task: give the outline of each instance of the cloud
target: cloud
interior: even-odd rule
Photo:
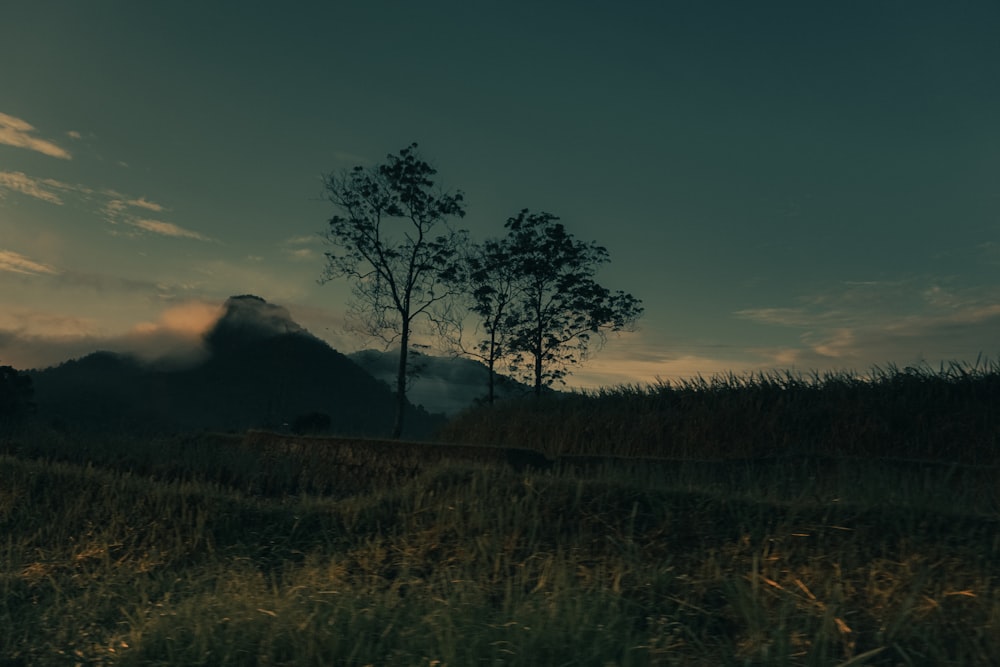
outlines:
[[[318,235],[302,235],[288,238],[282,243],[287,246],[315,244],[323,242],[323,237],[317,234]]]
[[[162,212],[165,210],[163,206],[157,203],[146,200],[143,196],[138,199],[130,200],[126,203],[131,206],[137,207],[156,212]]]
[[[16,252],[7,250],[0,250],[0,271],[15,273],[26,275],[38,275],[42,274],[55,275],[59,273],[56,269],[46,264],[40,263],[30,259]]]
[[[192,301],[168,308],[161,314],[154,326],[169,331],[194,337],[200,337],[210,329],[219,319],[223,314],[223,308],[218,303],[203,301]],[[136,325],[136,331],[149,330],[149,324]]]
[[[211,239],[197,232],[192,231],[171,223],[147,219],[134,219],[126,222],[131,225],[149,232],[165,236],[174,237],[190,238],[205,241],[211,241]]]
[[[67,136],[75,140],[80,140],[82,137],[81,133],[77,131],[67,131]]]
[[[92,206],[94,201],[99,202],[96,212],[104,216],[105,220],[113,225],[124,224],[140,230],[164,236],[179,238],[188,238],[208,242],[214,240],[207,236],[174,223],[145,218],[133,213],[133,209],[161,213],[167,211],[166,207],[145,197],[131,198],[113,190],[94,190],[85,186],[68,184],[54,179],[42,179],[29,176],[21,172],[10,172],[0,171],[0,198],[2,198],[5,190],[22,194],[56,205],[63,205],[65,196],[76,195],[79,201],[87,202]]]
[[[737,311],[734,315],[739,318],[798,330],[798,345],[755,351],[778,365],[816,371],[843,369],[865,371],[875,365],[890,363],[905,365],[975,360],[980,354],[993,358],[1000,350],[1000,288],[989,286],[965,287],[948,285],[946,281],[925,277],[893,282],[844,283],[839,289],[800,298],[803,306],[784,308],[760,308]]]
[[[92,319],[26,309],[5,309],[0,318],[0,360],[21,369],[46,367],[100,349],[100,341],[94,334],[98,329],[97,323]]]
[[[142,217],[134,213],[130,209],[140,209],[157,213],[169,210],[161,204],[148,200],[143,197],[135,198],[129,198],[117,192],[107,190],[108,199],[100,209],[108,222],[114,225],[124,224],[140,230],[164,236],[179,238],[189,238],[209,242],[214,240],[196,231],[185,228],[173,223]]]
[[[35,128],[24,120],[0,112],[0,144],[4,144],[35,151],[56,158],[69,160],[72,156],[67,151],[50,141],[38,138],[33,135]]]
[[[653,384],[659,381],[677,382],[700,377],[709,378],[730,373],[741,374],[765,370],[774,366],[765,360],[749,358],[719,358],[692,352],[683,352],[674,357],[664,357],[656,363],[631,359],[626,355],[615,354],[609,349],[605,354],[586,363],[567,378],[567,385],[572,388],[588,389],[637,384]]]
[[[63,201],[60,195],[55,191],[70,192],[77,191],[88,195],[90,191],[80,186],[74,186],[52,179],[39,179],[28,176],[22,172],[8,172],[0,171],[0,196],[2,196],[2,190],[14,191],[56,205],[62,205]]]
[[[662,380],[673,382],[700,377],[708,378],[729,373],[741,374],[774,368],[773,360],[759,352],[740,347],[682,340],[675,340],[665,345],[662,339],[651,336],[644,330],[609,335],[604,348],[592,352],[591,357],[582,365],[575,367],[567,380],[568,387],[588,389],[631,384],[652,384]]]
[[[1000,286],[959,286],[948,280],[926,276],[894,281],[843,282],[826,291],[797,298],[793,304],[742,309],[733,313],[736,318],[778,328],[787,331],[787,343],[771,346],[712,346],[704,341],[651,339],[642,331],[608,339],[607,345],[566,379],[570,387],[593,388],[618,384],[654,382],[657,377],[672,381],[731,373],[739,375],[767,371],[868,373],[873,367],[893,364],[902,367],[926,364],[934,367],[954,361],[971,363],[981,356],[991,359],[1000,358]]]
[[[218,303],[196,300],[169,307],[152,320],[137,323],[123,332],[109,335],[103,331],[99,322],[89,317],[78,317],[21,308],[0,318],[0,360],[22,369],[47,367],[100,350],[132,354],[146,361],[168,360],[177,363],[189,363],[202,359],[207,354],[202,337],[215,323],[222,314],[222,307]]]
[[[321,245],[324,241],[320,235],[315,235],[304,235],[292,237],[286,240],[281,243],[283,252],[292,259],[296,261],[311,261],[319,258],[319,254],[316,250],[308,246]]]
[[[736,317],[766,324],[772,324],[786,326],[808,326],[813,320],[815,316],[800,308],[786,308],[761,308],[740,310],[733,313]]]
[[[32,177],[20,172],[0,172],[0,196],[6,190],[20,193],[56,205],[64,205],[64,197],[76,195],[80,201],[102,201],[97,210],[111,224],[123,223],[150,232],[168,236],[192,238],[205,241],[211,241],[208,237],[171,223],[141,218],[129,211],[136,208],[157,213],[167,211],[166,207],[143,197],[131,198],[113,190],[97,191],[82,185],[73,185],[49,178],[43,179]]]

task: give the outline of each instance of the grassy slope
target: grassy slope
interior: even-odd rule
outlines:
[[[812,471],[772,470],[623,475],[610,469],[588,473],[517,473],[506,467],[438,465],[412,478],[345,498],[252,496],[209,482],[157,481],[120,471],[5,456],[0,459],[0,534],[6,535],[0,566],[0,664],[478,664],[795,664],[837,664],[869,651],[882,651],[863,664],[996,664],[1000,654],[1000,530],[994,498],[967,494],[963,506],[944,511],[927,500],[948,495],[944,479],[911,479],[892,504],[874,505],[867,498],[880,479],[859,468],[855,477],[816,486]],[[733,487],[744,474],[757,482],[750,488]]]
[[[0,452],[0,666],[85,664],[504,665],[943,665],[1000,664],[1000,491],[997,449],[1000,376],[991,370],[935,376],[911,372],[888,374],[869,387],[841,377],[807,386],[770,378],[641,391],[628,388],[541,405],[514,405],[466,415],[452,425],[452,440],[535,446],[561,462],[546,471],[519,470],[507,464],[523,462],[494,449],[450,448],[457,457],[377,442],[216,436],[86,441],[49,434],[7,441]],[[938,463],[882,460],[906,454]],[[629,459],[653,453],[660,461]]]

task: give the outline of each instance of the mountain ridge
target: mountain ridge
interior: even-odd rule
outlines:
[[[142,431],[243,430],[254,428],[286,430],[307,415],[328,415],[330,434],[380,437],[390,433],[396,404],[391,389],[347,357],[294,322],[286,310],[252,294],[229,297],[223,315],[203,337],[208,356],[186,367],[172,368],[122,353],[98,351],[40,371],[31,371],[39,418],[75,431]],[[410,438],[427,438],[444,422],[444,418],[408,403],[403,435]]]

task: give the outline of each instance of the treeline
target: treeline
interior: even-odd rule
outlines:
[[[1000,363],[983,363],[973,366],[955,364],[935,370],[928,368],[875,368],[865,377],[844,373],[802,375],[778,372],[720,376],[646,386],[629,386],[549,396],[539,401],[508,401],[488,409],[471,409],[452,419],[438,436],[445,441],[534,448],[549,456],[584,455],[702,459],[811,455],[820,456],[915,459],[977,465],[1000,465]]]

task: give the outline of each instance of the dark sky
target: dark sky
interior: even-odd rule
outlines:
[[[638,332],[612,339],[574,379],[583,386],[761,368],[852,369],[998,356],[1000,327],[1000,4],[993,2],[696,2],[558,3],[470,2],[238,3],[31,2],[4,8],[0,31],[0,364],[42,366],[104,346],[155,353],[183,344],[209,325],[229,295],[251,293],[288,308],[298,322],[345,352],[365,345],[342,329],[348,284],[315,284],[324,264],[318,236],[333,210],[322,199],[321,174],[361,164],[371,165],[416,140],[443,186],[465,191],[469,213],[463,224],[478,238],[501,234],[504,220],[522,208],[551,211],[578,237],[606,245],[613,259],[599,279],[642,298],[647,312]]]

